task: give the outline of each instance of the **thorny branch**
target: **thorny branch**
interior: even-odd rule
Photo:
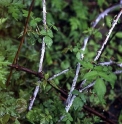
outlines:
[[[12,68],[8,79],[7,81],[7,85],[9,81],[12,73],[13,68],[19,69],[28,73],[31,73],[37,76],[39,75],[37,74],[42,72],[42,71],[44,56],[45,50],[45,46],[44,39],[43,37],[42,45],[40,61],[38,73],[34,72],[33,72],[30,70],[26,68],[20,67],[22,66],[14,67],[14,63],[15,65],[18,58],[21,48],[24,41],[24,38],[26,34],[28,21],[29,19],[30,14],[34,0],[33,0],[30,7],[28,16],[26,22],[25,28],[23,34],[22,40],[21,41],[17,52],[12,65],[10,67]],[[80,68],[80,63],[78,63],[76,71],[76,74],[73,80],[72,88],[71,88],[68,99],[67,98],[68,103],[67,101],[68,104],[65,109],[66,109],[66,112],[68,112],[74,100],[74,99],[76,96],[71,94],[72,92],[75,88],[76,83],[77,81],[78,75]],[[105,42],[102,46],[102,47],[98,53],[98,54],[94,60],[95,61],[97,61],[101,54],[103,49],[107,42],[108,38],[109,38],[111,33],[117,22],[122,13],[122,9],[120,12],[120,13],[116,19],[113,23],[111,29],[110,29],[105,41]],[[99,15],[98,17],[93,24],[92,27],[95,27],[99,21],[111,11],[112,11],[116,8],[121,6],[119,5],[121,4],[117,5],[108,9]],[[44,28],[46,31],[46,5],[45,0],[42,0],[43,8],[43,22]],[[33,98],[30,103],[29,109],[30,111],[32,107],[36,97],[39,90],[39,84],[35,89],[35,90],[33,94]],[[48,79],[49,81],[64,73],[65,73],[70,70],[68,69],[67,69],[63,71],[58,74],[54,75],[53,77]],[[90,84],[84,88],[79,90],[79,92],[82,92],[87,89],[93,86],[95,84],[94,82]],[[90,36],[89,36],[84,39],[84,45],[82,49],[84,51],[85,49]],[[122,67],[122,64],[118,64],[112,61],[108,63],[104,63],[104,65],[111,64],[115,64],[121,67]],[[81,54],[81,59],[83,59],[83,54]],[[100,64],[103,65],[103,63]],[[120,69],[121,73],[122,73],[122,72]],[[118,72],[113,72],[116,73]]]
[[[100,20],[104,18],[104,17],[108,15],[108,13],[109,13],[118,8],[121,8],[122,6],[122,2],[119,2],[121,3],[107,9],[100,14],[99,15],[92,24],[92,27],[95,28],[97,24],[98,24]],[[91,36],[87,36],[84,40],[84,45],[82,49],[84,51],[85,51],[88,41],[90,37]],[[81,58],[85,57],[83,56],[85,55],[81,54]]]
[[[72,92],[75,88],[75,87],[77,80],[80,69],[80,63],[78,63],[75,76],[73,80],[73,83],[69,93],[68,97],[66,101],[66,103],[67,105],[70,101],[72,96]]]
[[[28,14],[25,25],[23,35],[21,40],[17,51],[14,59],[12,64],[16,64],[18,59],[19,54],[23,44],[25,36],[26,36],[27,30],[27,26],[29,21],[31,10],[32,12],[32,8],[34,4],[35,0],[32,0],[29,10]],[[13,68],[11,68],[9,75],[6,82],[6,86],[8,86],[10,81],[10,79],[12,75]]]
[[[117,65],[117,66],[122,68],[122,63],[118,63],[111,60],[108,62],[102,62],[98,64],[104,66],[113,65]]]
[[[94,61],[97,61],[100,57],[105,47],[105,45],[106,45],[111,34],[119,19],[122,13],[122,8],[120,12],[118,15],[113,21],[112,25],[109,31],[105,40],[102,45],[102,46],[98,52],[97,56],[94,58]]]
[[[42,70],[44,57],[45,51],[45,47],[44,36],[43,38],[41,51],[41,55],[40,60],[38,73],[39,72],[43,71]],[[30,102],[30,104],[28,109],[31,110],[36,97],[39,91],[39,86],[40,82],[38,82],[38,84],[35,89],[34,92],[32,99]],[[42,0],[43,12],[43,22],[44,28],[46,31],[46,1],[44,0]]]
[[[94,61],[97,61],[99,58],[103,50],[103,49],[107,42],[109,38],[111,33],[112,33],[113,29],[117,23],[117,22],[120,17],[122,13],[122,10],[121,10],[117,17],[113,22],[112,27],[110,29],[105,41],[102,46],[102,47],[99,52],[99,54],[95,57]],[[92,26],[94,28],[100,20],[106,16],[109,12],[114,10],[115,8],[122,7],[119,5],[121,4],[117,5],[108,9],[99,15],[98,18],[97,18]],[[73,102],[75,97],[77,96],[73,95],[73,96],[70,94],[73,92],[71,92],[74,87],[75,87],[73,83],[70,91],[69,96],[67,99],[67,103],[65,108],[66,112],[68,112]],[[85,38],[84,41],[84,45],[82,49],[84,51],[88,42],[88,41],[90,37],[91,36],[89,36]],[[81,54],[81,58],[82,60],[84,56],[82,55],[84,54]],[[64,117],[63,115],[60,120],[61,121]],[[91,84],[91,86],[95,85],[93,84],[95,83]],[[83,81],[83,85],[85,82],[86,81]],[[82,92],[82,89],[79,91]],[[70,97],[72,96],[72,98]]]

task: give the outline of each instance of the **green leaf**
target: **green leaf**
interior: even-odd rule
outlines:
[[[42,83],[42,85],[44,89],[44,91],[47,85],[47,81],[45,79]]]
[[[82,61],[80,62],[83,67],[87,69],[92,69],[93,68],[93,64],[89,62]]]
[[[20,124],[20,122],[16,119],[14,123],[12,124]]]
[[[104,66],[103,67],[103,71],[107,72],[109,69],[108,67]]]
[[[57,27],[53,25],[54,26],[52,26],[54,30],[58,31],[58,28]]]
[[[117,80],[117,76],[113,73],[110,73],[108,77],[111,79],[110,84],[113,90],[115,82]]]
[[[64,122],[66,122],[68,120],[66,115],[62,120]]]
[[[83,79],[87,79],[87,80],[91,79],[95,79],[98,75],[98,72],[96,71],[91,71],[87,73],[86,73],[83,78]]]
[[[49,73],[46,73],[44,76],[46,81],[47,79],[48,81],[49,75]]]
[[[61,66],[64,70],[65,69],[70,67],[70,65],[69,61],[63,61],[61,62]]]
[[[45,42],[48,48],[50,48],[50,46],[51,46],[53,42],[51,38],[49,36],[45,36],[44,38],[44,42]]]
[[[0,18],[0,25],[2,25],[7,19],[8,18]]]
[[[82,108],[84,104],[82,100],[78,97],[77,97],[74,99],[73,106],[76,111],[78,108]]]
[[[81,53],[79,52],[77,52],[76,57],[78,57],[76,58],[80,60],[81,58]]]
[[[79,96],[84,103],[86,103],[86,96],[82,93],[80,93]]]
[[[21,98],[17,100],[16,105],[16,110],[18,113],[22,113],[26,111],[27,109],[27,101],[25,99]]]
[[[78,90],[74,89],[72,93],[74,95],[79,95],[80,92]]]
[[[94,70],[98,71],[102,71],[103,69],[103,67],[101,66],[96,66],[95,65]]]
[[[9,122],[10,115],[9,114],[5,114],[2,118],[2,120],[3,124],[7,124],[8,120]]]
[[[96,32],[95,35],[95,39],[101,39],[102,38],[102,34],[100,32]]]
[[[69,19],[71,27],[71,29],[72,31],[78,29],[80,26],[81,25],[79,19],[75,18],[77,17],[73,17]]]
[[[105,1],[106,0],[97,0],[98,5],[101,7],[102,7],[102,6]]]
[[[72,123],[68,120],[67,119],[66,124],[70,124]]]
[[[40,22],[42,19],[38,17],[36,18],[35,19],[36,22]]]
[[[103,79],[107,81],[111,81],[111,79],[108,75],[107,73],[103,72],[98,72],[98,75],[103,78]]]
[[[116,35],[117,38],[122,38],[122,32],[117,32]]]
[[[40,33],[42,36],[46,36],[47,34],[46,29],[45,31],[44,29],[40,31]]]
[[[53,38],[53,34],[52,30],[48,29],[46,33],[47,33],[47,35],[51,38]]]
[[[73,117],[72,119],[71,114],[68,113],[67,117],[69,121],[73,121]]]
[[[34,19],[30,21],[30,26],[35,27],[37,26],[37,23],[35,19]]]
[[[78,47],[74,47],[73,50],[74,52],[78,52],[79,51]]]
[[[98,97],[103,104],[104,98],[104,96],[106,92],[106,86],[104,82],[101,78],[98,78],[95,83],[94,88],[96,92]]]

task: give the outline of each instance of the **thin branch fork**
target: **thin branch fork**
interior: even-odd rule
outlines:
[[[27,26],[29,21],[31,10],[32,12],[32,8],[34,4],[35,0],[32,0],[29,10],[28,14],[25,25],[22,38],[20,42],[19,46],[14,59],[13,62],[13,64],[16,64],[18,59],[19,54],[23,44],[25,36],[26,36],[27,30]],[[11,68],[9,75],[6,82],[6,86],[8,86],[10,81],[10,79],[12,75],[13,68]]]
[[[30,74],[35,75],[35,76],[40,78],[40,79],[44,78],[43,72],[36,72],[27,68],[21,66],[16,64],[11,64],[13,65],[7,65],[10,67],[13,69],[13,68],[17,70],[18,71],[23,71]]]
[[[30,74],[35,75],[35,76],[40,78],[40,81],[42,79],[46,79],[44,77],[44,73],[42,72],[36,72],[27,68],[21,66],[16,64],[12,64],[14,65],[7,65],[10,67],[17,70],[18,71],[23,71]],[[64,96],[67,96],[67,93],[65,91],[58,87],[56,89],[56,87],[52,85],[50,81],[51,81],[50,77],[48,81],[47,79],[48,84],[50,84],[53,88]]]

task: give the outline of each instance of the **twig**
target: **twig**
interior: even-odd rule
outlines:
[[[118,63],[111,60],[108,62],[103,62],[99,63],[99,65],[106,66],[113,65],[117,65],[117,66],[122,68],[122,63]]]
[[[117,74],[122,74],[122,70],[118,70],[113,73]]]
[[[66,112],[68,112],[73,103],[73,102],[76,97],[76,95],[73,95],[68,104],[67,104],[65,108]],[[90,84],[81,90],[78,91],[82,92],[87,89],[91,87],[96,83],[94,82]],[[62,121],[62,119],[66,116],[64,115],[62,116],[61,116],[59,120],[58,121],[58,122]]]
[[[25,36],[27,32],[27,26],[29,21],[31,10],[32,12],[32,8],[34,4],[34,1],[36,0],[32,0],[29,10],[29,11],[26,21],[24,29],[22,38],[20,42],[19,46],[14,59],[12,64],[16,64],[18,59],[19,54],[22,47],[22,45],[24,41]],[[13,69],[11,68],[9,75],[6,82],[6,86],[8,86],[10,81],[10,77],[11,79]]]
[[[52,80],[57,77],[63,74],[68,72],[69,70],[70,69],[65,69],[67,70],[64,70],[61,72],[52,76],[52,77],[48,79],[48,81]]]
[[[72,92],[75,88],[75,87],[77,80],[80,69],[80,63],[78,63],[75,76],[73,80],[73,82],[69,93],[68,97],[66,101],[66,104],[69,104],[70,101],[72,96]],[[67,109],[67,106],[66,107]]]
[[[101,55],[105,46],[106,45],[111,34],[119,19],[122,13],[122,8],[121,10],[117,16],[113,21],[112,25],[107,35],[105,40],[102,45],[102,46],[98,52],[97,56],[94,58],[94,61],[97,61]]]
[[[42,45],[41,54],[39,66],[39,68],[38,72],[41,72],[42,70],[43,64],[42,66],[43,63],[45,50],[45,46],[44,37],[43,38]],[[42,0],[43,10],[43,23],[45,31],[46,29],[46,12],[47,14],[46,9],[46,1],[44,0]]]
[[[73,95],[71,99],[65,109],[66,111],[67,112],[68,112],[73,103],[74,99],[75,99],[76,95]],[[94,85],[96,83],[94,82],[92,83],[91,83],[87,86],[84,88],[79,90],[80,93],[87,89],[88,89]]]
[[[43,38],[42,45],[41,54],[39,66],[39,68],[38,72],[42,72],[43,63],[45,50],[45,46],[44,37]],[[43,10],[43,22],[44,28],[46,31],[46,1],[44,0],[42,0]],[[29,108],[27,109],[31,110],[34,103],[36,97],[39,91],[39,86],[36,86],[33,96],[32,100],[30,102]],[[39,83],[40,85],[40,82]]]
[[[112,122],[113,121],[109,119],[104,116],[91,108],[90,108],[85,105],[82,107],[89,112],[99,117],[103,120],[106,120],[104,121],[111,123],[109,124],[114,124],[116,123]]]
[[[104,17],[108,15],[108,13],[109,13],[118,8],[121,8],[122,7],[122,3],[121,3],[119,4],[118,4],[114,6],[107,9],[100,14],[99,15],[92,24],[92,27],[95,28],[97,24],[98,24],[100,20],[104,18]],[[88,36],[84,38],[84,48],[83,46],[82,50],[85,51],[86,46],[90,37],[91,36]],[[81,58],[85,57],[83,56],[85,55],[81,54]]]
[[[99,21],[103,18],[105,17],[103,16],[106,16],[109,12],[114,10],[115,8],[120,7],[120,3],[119,5],[117,5],[106,10],[97,17],[99,18],[97,18],[92,26],[94,29],[95,27]],[[66,112],[68,112],[73,102],[75,97],[77,97],[75,95],[71,96],[73,95],[69,95],[69,96],[67,99],[67,103],[65,108]],[[122,9],[117,17],[118,18],[114,20],[114,23],[113,23],[111,28],[107,36],[107,41],[110,35],[118,20],[121,15],[121,13]],[[87,45],[88,41],[90,37],[91,36],[89,36],[85,38],[84,41],[84,45],[82,49],[84,52]],[[100,56],[100,54],[98,57],[98,54],[94,60],[95,61],[97,61]],[[83,59],[84,55],[82,53],[81,55],[81,59]],[[72,87],[74,87],[73,83],[70,91],[72,90]],[[94,83],[89,85],[91,86],[90,87],[94,85]],[[86,81],[85,79],[83,82],[83,85]],[[83,89],[80,89],[82,90],[79,90],[81,93]],[[60,121],[64,118],[62,117],[61,117]],[[68,93],[70,94],[72,92]],[[103,46],[106,44],[102,45]],[[101,51],[102,53],[102,50]],[[81,85],[82,87],[82,84]]]
[[[12,65],[7,65],[10,67],[15,69],[19,71],[23,71],[27,73],[29,73],[35,75],[35,76],[40,78],[40,79],[44,78],[43,73],[41,72],[36,72],[27,68],[20,66],[16,64]]]

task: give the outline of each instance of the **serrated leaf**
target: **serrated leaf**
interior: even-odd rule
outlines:
[[[103,67],[103,71],[107,72],[109,69],[108,67],[104,66]]]
[[[47,35],[46,30],[45,31],[44,29],[40,31],[40,33],[42,36],[46,36]]]
[[[27,101],[25,99],[21,98],[19,100],[18,98],[16,105],[17,103],[16,107],[16,111],[19,113],[22,113],[26,111],[27,109]]]
[[[103,67],[101,66],[96,66],[95,65],[94,70],[98,71],[102,71],[103,69]]]
[[[37,23],[34,19],[30,21],[30,26],[35,27],[37,26]]]
[[[82,93],[80,93],[79,96],[84,103],[86,103],[86,96]]]
[[[66,124],[70,124],[72,123],[68,120],[67,119]]]
[[[79,95],[79,91],[75,89],[76,90],[73,90],[72,94],[75,95]]]
[[[74,53],[75,52],[78,52],[79,51],[78,47],[77,47],[73,48]]]
[[[78,97],[77,97],[74,99],[73,106],[76,111],[78,108],[82,108],[84,104],[80,98]]]
[[[107,73],[103,72],[98,72],[98,75],[104,79],[105,80],[110,82],[111,80],[111,79],[108,75]]]
[[[68,120],[73,121],[73,119],[69,113],[68,114],[67,116]]]
[[[86,73],[83,78],[83,79],[87,79],[87,80],[91,79],[95,79],[98,75],[98,72],[96,71],[91,71],[87,73]]]
[[[110,73],[109,76],[110,80],[111,78],[110,84],[113,90],[115,82],[117,78],[117,77],[114,73]]]
[[[95,35],[95,39],[98,39],[96,38],[101,39],[102,38],[102,34],[100,32],[96,32]]]
[[[93,68],[93,64],[92,64],[89,62],[82,61],[80,62],[83,67],[87,69],[92,69]]]
[[[47,35],[51,38],[53,38],[53,34],[52,30],[48,29],[50,30],[47,30]]]
[[[58,31],[58,28],[57,27],[53,25],[54,26],[52,26],[54,30]]]
[[[95,91],[96,91],[97,95],[101,102],[105,101],[104,100],[104,96],[106,92],[106,86],[104,82],[101,78],[100,78],[96,80],[94,87]]]
[[[48,73],[44,75],[46,81],[49,77],[49,74]]]
[[[62,120],[63,122],[67,121],[67,116],[65,116]]]
[[[42,19],[38,17],[36,18],[35,19],[36,22],[40,22]]]
[[[47,85],[47,81],[45,79],[42,84],[42,85],[44,89],[44,91]]]
[[[49,36],[45,36],[44,38],[44,42],[45,42],[48,48],[50,48],[50,46],[51,46],[53,42],[51,38]]]

